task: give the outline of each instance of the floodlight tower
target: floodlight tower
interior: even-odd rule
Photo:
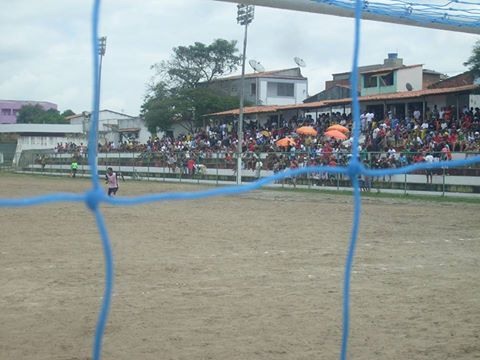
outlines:
[[[243,48],[242,69],[240,89],[240,100],[239,117],[237,131],[238,144],[237,149],[237,175],[236,180],[237,184],[241,184],[242,159],[243,127],[244,103],[244,93],[245,71],[246,51],[247,45],[247,41],[248,25],[253,21],[254,15],[254,5],[237,4],[237,23],[244,26],[244,39]]]
[[[102,68],[102,64],[103,56],[105,55],[106,51],[106,44],[107,38],[108,37],[104,36],[98,39],[98,49],[100,58],[98,72],[98,87],[99,95],[100,97],[101,82]],[[99,130],[99,125],[98,123],[96,130],[95,128],[96,134],[96,144],[94,144],[95,148],[95,161],[98,167],[98,144],[99,138],[98,134]],[[101,119],[97,119],[100,124],[99,120]],[[93,143],[92,145],[89,146],[93,146]]]
[[[99,87],[101,83],[102,66],[102,62],[104,54],[105,56],[106,50],[106,45],[107,37],[105,36],[99,38],[99,53],[100,57],[99,68]]]

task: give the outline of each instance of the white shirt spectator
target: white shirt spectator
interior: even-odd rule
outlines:
[[[395,158],[396,151],[393,147],[389,149],[388,152],[390,158]]]
[[[366,112],[365,118],[366,116],[367,123],[371,123],[373,121],[374,117],[374,113],[372,113],[368,112],[367,114]]]
[[[443,108],[439,111],[439,119],[442,119],[443,121],[444,114],[445,112]]]

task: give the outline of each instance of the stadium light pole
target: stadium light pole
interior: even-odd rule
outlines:
[[[245,69],[246,53],[247,43],[248,25],[253,21],[254,15],[254,5],[237,4],[237,23],[244,26],[244,38],[243,47],[242,66],[242,70],[240,88],[240,100],[239,117],[237,131],[238,144],[237,149],[237,175],[236,180],[237,184],[241,184],[242,158],[243,130],[244,104],[244,93],[245,73]]]
[[[101,82],[102,68],[102,64],[103,56],[105,55],[106,51],[106,45],[107,37],[105,36],[99,38],[99,53],[100,57],[99,68],[99,87],[100,89]]]
[[[99,43],[99,55],[100,57],[98,73],[98,89],[100,95],[101,86],[102,66],[103,58],[106,52],[106,47],[107,37],[103,36],[98,39]],[[98,166],[98,153],[99,129],[100,119],[98,119],[98,122],[97,127],[95,130],[97,133],[97,144],[95,144],[95,160],[97,164],[97,168]]]

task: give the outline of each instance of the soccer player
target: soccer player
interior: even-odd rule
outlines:
[[[76,175],[78,168],[78,164],[76,160],[74,159],[71,164],[71,177],[75,178],[76,176]]]
[[[426,169],[427,185],[428,183],[432,184],[433,182],[433,169]],[[429,164],[434,162],[434,158],[432,154],[428,153],[427,154],[424,159],[425,162],[429,163]]]
[[[105,183],[108,184],[108,196],[112,196],[116,195],[117,192],[119,187],[118,184],[118,179],[117,175],[113,170],[111,167],[109,167],[105,176]]]

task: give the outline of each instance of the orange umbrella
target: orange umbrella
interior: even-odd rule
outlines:
[[[299,128],[295,131],[299,134],[304,135],[316,136],[317,134],[317,132],[313,127],[309,126],[303,126]]]
[[[295,141],[292,138],[286,137],[281,139],[277,141],[276,140],[276,145],[280,147],[288,147],[290,145],[295,145]]]
[[[344,134],[349,132],[349,129],[343,126],[338,124],[335,124],[326,129],[328,130],[326,131],[336,130],[341,132],[344,133]]]
[[[323,134],[329,137],[341,140],[346,140],[347,138],[347,136],[343,133],[337,130],[330,130],[326,132]]]

